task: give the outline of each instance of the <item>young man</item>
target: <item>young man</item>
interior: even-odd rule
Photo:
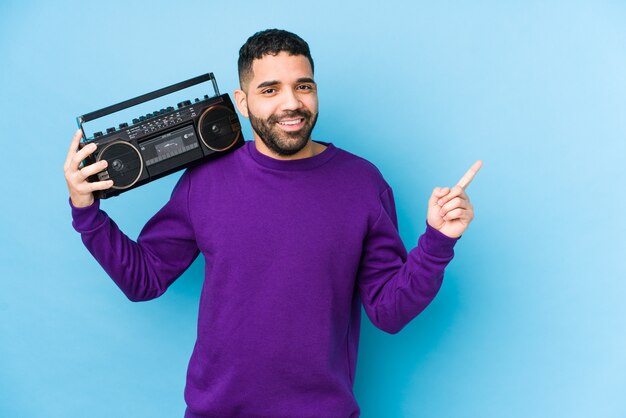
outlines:
[[[371,321],[382,330],[395,334],[430,303],[440,287],[444,269],[453,256],[453,246],[473,217],[473,208],[463,190],[480,166],[478,162],[454,188],[435,188],[429,202],[426,231],[408,255],[398,233],[392,191],[375,166],[328,143],[313,141],[310,136],[318,115],[317,87],[314,78],[313,63],[307,43],[293,33],[269,29],[252,36],[240,50],[239,71],[241,88],[233,94],[239,111],[251,121],[255,140],[219,159],[184,172],[169,201],[145,226],[136,243],[125,236],[93,199],[92,191],[112,186],[109,182],[87,183],[85,178],[105,167],[103,162],[79,169],[79,162],[95,150],[90,145],[77,152],[79,132],[72,143],[65,166],[75,229],[80,232],[85,245],[131,301],[155,299],[202,253],[207,263],[200,302],[197,341],[190,360],[185,391],[186,417],[358,417],[360,412],[353,391],[362,303]]]

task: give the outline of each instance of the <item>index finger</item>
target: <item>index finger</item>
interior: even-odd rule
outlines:
[[[82,137],[82,133],[81,129],[78,129],[75,134],[72,140],[66,159],[64,167],[65,166],[67,168],[71,161],[78,148],[80,140]]]
[[[464,189],[468,186],[482,166],[483,162],[482,160],[477,160],[463,176],[456,185]]]

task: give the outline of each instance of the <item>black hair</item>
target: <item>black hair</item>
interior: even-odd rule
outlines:
[[[276,55],[282,52],[286,52],[290,55],[304,55],[309,61],[313,71],[314,65],[307,42],[295,34],[284,30],[274,29],[268,29],[256,33],[250,37],[240,49],[239,53],[238,66],[239,79],[241,87],[252,77],[252,65],[254,60],[263,58],[266,55]]]

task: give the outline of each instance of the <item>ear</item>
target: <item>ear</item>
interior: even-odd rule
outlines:
[[[235,104],[238,110],[245,118],[249,118],[247,103],[247,98],[246,93],[242,90],[237,88],[234,92],[234,96]]]

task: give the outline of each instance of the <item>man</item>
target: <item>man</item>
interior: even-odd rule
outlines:
[[[293,33],[269,29],[251,36],[240,50],[239,64],[240,88],[233,94],[238,111],[252,122],[254,141],[219,159],[184,172],[169,201],[145,226],[136,243],[125,236],[94,200],[92,191],[111,187],[109,182],[88,183],[85,178],[107,167],[104,161],[80,169],[78,164],[96,149],[90,145],[77,152],[80,132],[74,137],[65,166],[75,229],[80,232],[85,245],[131,301],[155,299],[202,253],[206,261],[206,273],[200,301],[197,341],[190,360],[185,391],[187,406],[185,417],[356,417],[360,414],[353,392],[362,302],[372,323],[386,332],[396,333],[428,305],[440,287],[445,267],[452,258],[454,244],[473,218],[473,209],[464,189],[480,166],[478,162],[454,189],[435,188],[429,202],[426,231],[409,255],[399,237],[392,191],[373,165],[328,143],[313,141],[310,136],[318,116],[318,100],[312,60],[307,43]]]

